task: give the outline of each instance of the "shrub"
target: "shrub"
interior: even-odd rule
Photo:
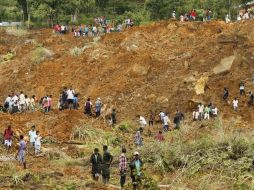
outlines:
[[[70,54],[73,56],[78,57],[79,56],[83,53],[83,49],[82,48],[74,47],[75,48],[70,49]]]
[[[7,27],[9,28],[5,28],[7,29],[5,30],[8,35],[13,35],[18,37],[27,35],[28,33],[28,31],[24,29],[20,29],[13,27]]]
[[[249,148],[249,143],[244,139],[238,139],[234,141],[233,141],[231,146],[232,152],[231,158],[233,159],[237,159],[243,157],[246,153]]]
[[[38,63],[36,64],[43,62],[45,59],[53,56],[53,52],[52,51],[40,46],[38,47],[32,52],[31,57],[31,61],[34,63]]]

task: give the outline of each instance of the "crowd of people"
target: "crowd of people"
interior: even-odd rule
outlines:
[[[183,15],[183,13],[179,15],[179,19],[181,22],[190,21],[195,21],[199,18],[197,17],[202,17],[203,21],[210,21],[212,18],[212,13],[211,9],[207,9],[203,10],[203,15],[200,16],[195,9],[193,9],[188,13],[184,13]],[[173,11],[172,13],[172,17],[173,19],[177,19],[177,16],[176,11]]]
[[[130,159],[130,162],[127,158],[126,153],[127,151],[125,147],[122,147],[122,152],[119,157],[118,162],[119,173],[120,183],[121,189],[124,188],[126,181],[127,173],[129,169],[130,173],[130,176],[132,181],[133,189],[135,190],[140,188],[141,183],[142,169],[143,163],[140,157],[139,152],[134,152],[133,156],[134,157]],[[112,154],[108,151],[108,148],[105,144],[103,147],[103,155],[99,154],[99,149],[97,148],[94,149],[94,153],[91,156],[90,161],[92,165],[92,176],[95,181],[99,180],[100,175],[102,175],[103,184],[108,185],[110,178],[110,171],[113,160],[113,158]]]
[[[243,81],[242,80],[239,84],[239,94],[241,98],[243,96],[246,95],[245,89],[245,85]],[[249,107],[254,105],[254,95],[252,91],[249,91],[248,94],[249,97],[248,104]],[[235,97],[232,102],[233,108],[234,111],[238,111],[239,104],[239,100],[238,97]],[[225,86],[223,94],[223,99],[224,101],[228,101],[229,93],[228,87],[227,89]]]
[[[213,13],[211,10],[212,9],[207,9],[203,10],[203,14],[201,15],[199,15],[195,9],[192,9],[189,13],[181,14],[179,15],[179,19],[181,22],[190,21],[196,21],[198,18],[202,18],[203,21],[209,21],[212,19]],[[252,8],[247,8],[240,11],[237,17],[237,21],[245,20],[254,19],[254,9]],[[226,14],[225,17],[225,21],[226,23],[230,23],[231,22],[231,18],[230,14]],[[177,11],[173,11],[171,16],[173,19],[177,19],[176,12]],[[202,19],[198,19],[200,20]]]
[[[184,119],[184,114],[177,110],[173,117],[170,117],[169,112],[161,111],[157,113],[151,110],[148,116],[148,123],[144,116],[138,115],[138,119],[139,127],[135,134],[133,143],[137,148],[144,145],[144,140],[142,136],[144,130],[147,130],[149,135],[151,135],[151,130],[157,122],[162,126],[154,137],[155,140],[161,143],[165,141],[164,134],[173,129],[180,129],[180,126]],[[52,102],[52,96],[48,96],[42,97],[39,102],[34,95],[30,98],[21,91],[20,93],[13,93],[6,98],[4,108],[8,112],[12,113],[29,111],[35,111],[37,103],[41,107],[44,112],[48,112],[51,110]],[[133,187],[133,189],[137,189],[141,185],[142,167],[142,162],[139,153],[135,151],[133,158],[128,161],[126,154],[126,148],[123,147],[121,155],[119,157],[119,177],[121,187],[124,187],[126,180],[127,171],[130,170]],[[92,173],[93,179],[97,181],[101,175],[105,185],[109,184],[110,176],[110,170],[113,159],[112,155],[108,150],[108,146],[103,146],[103,155],[100,155],[98,147],[91,156],[90,161],[92,165]],[[70,109],[78,109],[79,107],[78,95],[72,87],[66,88],[65,86],[59,97],[58,106],[59,110]],[[199,102],[196,109],[193,110],[192,117],[194,121],[208,120],[218,116],[218,108],[212,103],[206,105]],[[101,98],[97,98],[93,105],[91,98],[87,98],[84,107],[84,113],[89,117],[93,116],[96,118],[100,117],[103,104]],[[42,138],[39,132],[35,130],[35,125],[31,129],[28,133],[29,139],[29,145],[33,150],[35,156],[41,153],[41,140]],[[27,145],[25,140],[23,135],[19,135],[19,146],[17,158],[22,165],[26,168],[26,163],[25,154]],[[4,141],[3,143],[6,147],[8,154],[12,146],[12,142],[15,135],[10,125],[3,133]],[[242,81],[238,85],[240,98],[246,95],[244,82]],[[225,102],[229,102],[229,89],[225,87],[222,98]],[[232,102],[234,111],[238,111],[239,102],[237,97],[235,97]],[[248,105],[253,107],[254,100],[254,96],[252,92],[248,92],[249,98]],[[111,121],[113,125],[116,124],[116,110],[113,108],[111,115]]]
[[[194,121],[200,121],[204,119],[205,120],[209,120],[211,116],[212,118],[213,116],[213,118],[218,116],[218,108],[214,105],[211,103],[208,105],[206,105],[206,106],[201,103],[200,102],[196,110],[194,108],[193,112],[192,117]]]
[[[3,143],[6,148],[8,154],[10,152],[11,146],[12,148],[14,138],[18,138],[19,139],[18,148],[19,146],[16,158],[20,163],[21,164],[23,165],[24,169],[26,169],[26,154],[27,144],[25,140],[23,135],[21,135],[18,137],[15,136],[15,132],[13,131],[11,126],[10,125],[4,130],[3,137]],[[41,138],[40,132],[35,130],[35,126],[33,125],[28,133],[30,145],[29,146],[33,149],[34,153],[35,156],[39,155],[41,151],[41,142],[42,136]]]
[[[132,18],[127,18],[122,22],[117,22],[114,20],[109,20],[104,16],[100,16],[102,17],[98,17],[94,18],[94,20],[93,24],[82,24],[70,27],[67,24],[63,25],[57,24],[53,26],[53,29],[55,33],[61,34],[65,34],[70,32],[76,37],[87,36],[85,37],[91,36],[95,37],[102,34],[114,32],[120,32],[124,29],[127,29],[133,26],[134,26],[134,22]]]
[[[174,117],[173,118],[173,123],[171,123],[169,115],[167,112],[159,111],[161,112],[157,115],[152,111],[150,111],[148,126],[149,124],[148,133],[150,135],[151,135],[151,131],[150,130],[155,124],[155,122],[157,122],[161,123],[162,127],[161,129],[155,137],[155,139],[161,142],[164,140],[162,132],[167,132],[173,129],[180,129],[180,124],[183,120],[184,118],[184,114],[181,112],[177,110],[177,111]],[[147,122],[144,116],[138,115],[139,120],[138,121],[140,126],[136,133],[135,134],[134,138],[134,142],[136,146],[143,146],[144,143],[143,142],[142,134],[144,130],[147,126]],[[159,120],[156,121],[156,115],[159,119]]]
[[[10,113],[15,114],[13,113],[32,112],[36,111],[36,109],[39,109],[44,110],[45,113],[50,111],[52,107],[52,95],[47,95],[41,98],[39,102],[35,95],[33,95],[30,97],[22,92],[19,93],[12,93],[5,99],[3,108],[2,106],[1,109],[1,111]]]

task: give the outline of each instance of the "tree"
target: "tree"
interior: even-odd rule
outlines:
[[[73,22],[77,22],[77,20],[81,11],[84,12],[88,13],[89,12],[95,8],[96,4],[95,0],[68,0],[62,7],[65,13],[71,15],[71,21]]]
[[[18,3],[21,8],[23,15],[24,22],[25,21],[29,20],[28,19],[28,7],[27,0],[17,0]]]

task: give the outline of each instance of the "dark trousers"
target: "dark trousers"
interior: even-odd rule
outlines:
[[[224,94],[223,97],[224,101],[225,100],[228,98],[228,94]]]
[[[141,185],[141,177],[140,176],[136,176],[132,175],[131,178],[132,180],[133,190],[137,190],[139,186],[140,188]]]
[[[149,126],[153,126],[154,125],[154,121],[152,120],[149,121]]]
[[[120,183],[121,187],[124,187],[126,180],[126,172],[124,171],[120,171]]]
[[[96,117],[99,117],[101,115],[100,111],[96,111]]]

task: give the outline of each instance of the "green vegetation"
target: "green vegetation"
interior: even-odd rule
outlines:
[[[203,9],[212,9],[214,19],[224,18],[226,13],[231,12],[233,17],[236,16],[237,8],[238,5],[248,2],[250,0],[232,0],[228,1],[214,0],[143,0],[7,0],[0,0],[0,21],[32,21],[36,25],[51,25],[56,22],[65,23],[92,23],[93,17],[105,15],[109,19],[113,19],[117,22],[122,21],[127,17],[133,18],[137,24],[153,20],[166,19],[170,18],[173,10],[177,11],[177,17],[180,14],[187,13],[192,9],[196,9],[199,15],[199,19],[202,19],[203,15]]]

